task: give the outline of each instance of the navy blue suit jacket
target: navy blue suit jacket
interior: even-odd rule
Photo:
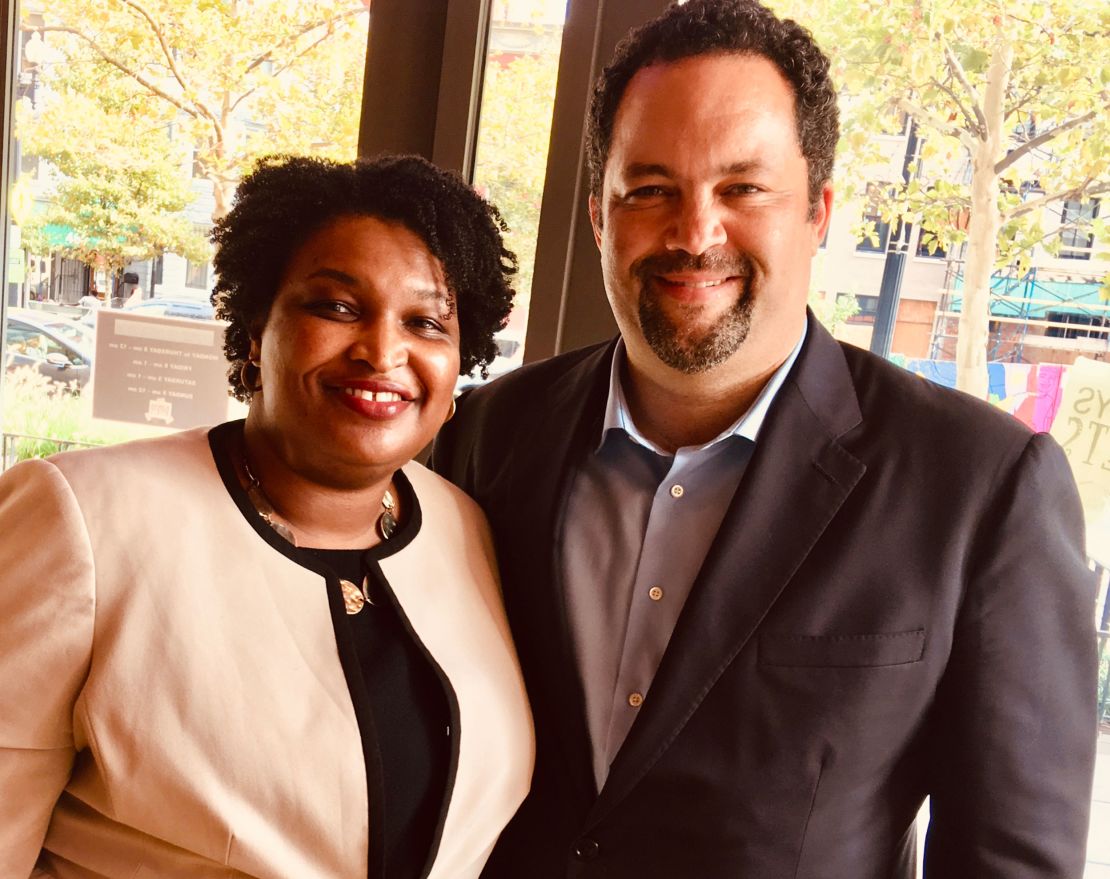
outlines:
[[[925,796],[931,796],[932,819],[925,849],[927,877],[1022,879],[1082,876],[1095,739],[1094,581],[1085,561],[1081,510],[1065,455],[1052,439],[963,394],[943,389],[833,338],[812,318],[805,347],[768,415],[748,469],[706,559],[643,706],[601,792],[594,788],[581,689],[571,648],[556,553],[572,473],[599,440],[612,343],[530,365],[468,395],[435,444],[432,466],[476,497],[491,519],[500,559],[505,598],[537,723],[538,761],[531,794],[502,836],[485,875],[497,879],[587,877],[903,879],[914,875],[914,818]]]

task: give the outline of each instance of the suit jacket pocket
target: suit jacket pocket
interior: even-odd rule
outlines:
[[[760,665],[784,667],[876,667],[900,665],[918,662],[923,656],[925,641],[925,629],[916,629],[911,631],[887,633],[841,635],[800,635],[777,633],[766,633],[760,636],[758,644],[758,661]]]

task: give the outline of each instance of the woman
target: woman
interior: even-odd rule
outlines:
[[[311,159],[269,159],[241,182],[234,209],[215,227],[218,315],[229,322],[225,343],[233,392],[250,403],[247,420],[161,438],[19,464],[0,480],[0,876],[103,877],[476,878],[501,828],[527,792],[533,755],[531,721],[501,605],[489,533],[474,503],[412,460],[452,413],[455,378],[493,359],[493,334],[508,314],[514,258],[502,247],[498,213],[457,178],[413,157],[343,165]]]

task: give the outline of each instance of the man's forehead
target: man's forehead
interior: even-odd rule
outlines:
[[[771,62],[761,56],[706,56],[645,68],[630,82],[614,120],[606,170],[626,177],[649,175],[681,176],[685,169],[696,166],[699,174],[712,173],[722,176],[752,172],[803,156],[798,142],[793,90]]]

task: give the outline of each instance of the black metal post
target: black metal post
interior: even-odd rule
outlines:
[[[882,357],[889,357],[900,299],[901,286],[907,253],[911,236],[912,226],[899,220],[890,230],[870,350]],[[918,141],[915,121],[910,119],[902,171],[903,183],[909,183],[911,175],[911,164],[916,156]]]

